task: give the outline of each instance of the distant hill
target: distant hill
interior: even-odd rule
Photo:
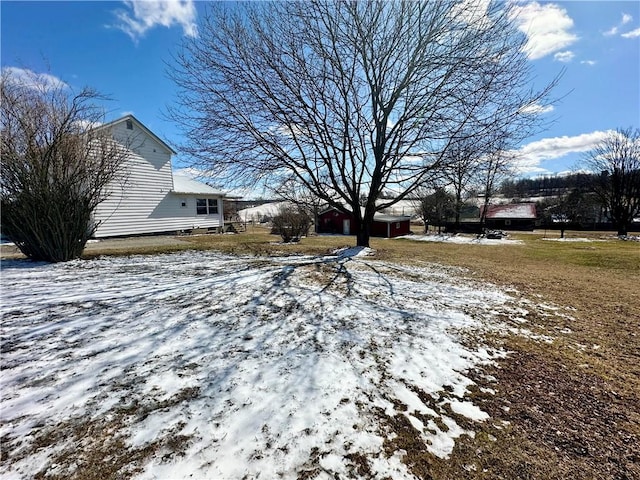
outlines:
[[[584,190],[588,190],[590,185],[593,181],[595,175],[586,173],[576,173],[563,176],[549,176],[534,178],[526,178],[514,180],[507,180],[502,183],[499,193],[508,198],[519,198],[542,197],[558,196],[575,189]]]

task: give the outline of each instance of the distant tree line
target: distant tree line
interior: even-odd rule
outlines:
[[[559,176],[545,176],[534,178],[506,179],[502,183],[499,189],[499,193],[508,198],[521,198],[540,197],[559,196],[571,191],[576,190],[583,192],[590,190],[593,184],[595,175],[588,173],[574,173],[569,175]]]
[[[626,235],[629,228],[640,215],[640,130],[632,128],[613,130],[584,157],[584,165],[591,173],[577,173],[565,176],[543,177],[532,179],[506,180],[501,183],[501,193],[508,198],[546,197],[538,205],[539,217],[548,225],[558,225],[563,233],[565,228],[577,226],[599,228],[605,222],[613,224],[621,236]]]
[[[477,207],[478,200],[483,199],[483,213],[493,197],[499,195],[516,203],[525,199],[538,198],[537,205],[538,218],[547,227],[560,228],[563,235],[566,228],[608,228],[614,225],[619,235],[624,236],[640,215],[640,129],[628,128],[610,131],[607,136],[583,157],[583,165],[590,173],[583,172],[560,176],[511,179],[510,158],[499,158],[495,161],[486,162],[488,168],[478,170],[478,161],[472,161],[475,151],[466,144],[456,151],[453,159],[440,172],[438,188],[424,188],[413,202],[425,223],[425,230],[430,225],[440,227],[445,225],[449,231],[460,231],[471,228],[481,231],[485,223],[481,215],[480,223],[466,224],[460,220],[469,216],[469,207]]]

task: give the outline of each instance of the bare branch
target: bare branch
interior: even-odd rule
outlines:
[[[14,76],[9,68],[3,71],[0,82],[1,98],[1,134],[0,161],[2,172],[0,183],[0,197],[2,204],[2,230],[27,257],[38,260],[61,261],[79,257],[88,239],[97,228],[92,219],[92,212],[108,195],[108,184],[123,179],[123,164],[127,154],[126,148],[112,139],[109,132],[100,128],[102,112],[95,102],[103,97],[87,87],[75,94],[64,84],[42,84],[35,73],[28,83]]]
[[[382,207],[375,202],[387,187],[399,195],[386,206],[407,197],[446,164],[462,139],[484,153],[503,149],[531,133],[541,122],[537,111],[529,106],[546,104],[555,80],[538,92],[531,89],[530,67],[523,49],[525,39],[513,23],[509,4],[469,0],[358,2],[311,0],[303,2],[250,2],[242,5],[212,4],[197,38],[187,39],[170,74],[179,87],[178,99],[168,114],[183,127],[187,140],[183,148],[195,164],[204,163],[228,184],[251,184],[266,177],[276,185],[291,177],[324,202],[342,205],[354,214],[359,244],[367,244],[373,214]],[[359,209],[363,197],[364,213]]]

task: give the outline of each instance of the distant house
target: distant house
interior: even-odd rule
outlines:
[[[353,229],[354,223],[353,215],[342,212],[333,207],[322,211],[318,214],[317,233],[351,235],[355,234]],[[410,234],[410,216],[396,216],[379,214],[375,214],[373,224],[371,230],[371,236],[390,238]]]
[[[533,203],[522,203],[520,204],[511,204],[491,205],[487,206],[485,218],[485,223],[488,228],[512,230],[534,230],[537,223],[537,218],[536,205]]]
[[[185,177],[172,174],[171,156],[176,152],[132,115],[128,115],[100,127],[110,129],[113,138],[127,148],[128,154],[126,165],[127,178],[125,182],[111,184],[108,189],[109,197],[97,207],[94,213],[94,221],[99,224],[94,234],[96,238],[194,230],[198,229],[217,230],[224,226],[223,215],[223,193],[207,185]]]

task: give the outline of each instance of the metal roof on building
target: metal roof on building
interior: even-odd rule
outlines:
[[[488,205],[487,209],[486,218],[489,219],[537,219],[536,205],[532,203],[523,203],[521,204]]]
[[[173,181],[174,187],[172,191],[177,194],[192,194],[211,195],[224,196],[224,193],[206,184],[182,175],[177,175],[173,174]]]

